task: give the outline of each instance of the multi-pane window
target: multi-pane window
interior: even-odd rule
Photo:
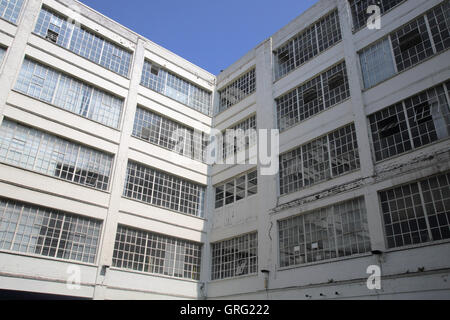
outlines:
[[[394,156],[448,137],[450,132],[450,111],[445,92],[446,89],[444,85],[439,85],[389,107],[369,116],[372,135],[373,145],[376,161],[384,160]]]
[[[227,159],[229,157],[234,155],[239,152],[243,151],[255,145],[257,141],[257,133],[256,131],[257,127],[256,118],[256,114],[227,129],[223,133],[221,138],[222,148],[222,154],[219,153],[219,158]]]
[[[2,18],[15,24],[16,24],[24,2],[24,0],[0,0],[0,18]]]
[[[103,91],[93,87],[78,80],[32,60],[25,59],[16,84],[15,89],[23,93],[79,115],[111,127],[118,128],[123,105],[123,100]]]
[[[390,42],[388,38],[387,38],[369,47],[360,53],[360,60],[365,88],[369,88],[393,76],[396,72],[392,55],[391,50],[391,46]]]
[[[447,173],[388,190],[379,193],[380,197],[383,214],[387,244],[389,248],[393,248],[439,240],[450,239],[450,174]]]
[[[450,47],[450,3],[445,1],[424,15],[417,18],[393,32],[384,39],[376,43],[371,45],[360,52],[360,58],[365,88],[370,88],[399,72],[403,71],[416,65],[422,61],[447,49]]]
[[[107,190],[109,184],[112,168],[113,156],[69,141],[33,128],[25,126],[9,120],[4,119],[0,128],[0,161],[4,163],[16,166],[33,171],[101,190]]]
[[[221,112],[229,108],[243,100],[248,96],[252,94],[256,91],[256,72],[254,68],[230,84],[223,89],[219,91],[220,100],[218,112]]]
[[[167,276],[172,277],[196,280],[200,280],[201,254],[201,244],[185,240],[136,229],[119,225],[116,236],[115,245],[113,256],[113,266],[117,268]]]
[[[286,94],[276,99],[277,106],[278,126],[281,131],[285,130],[303,121],[308,119],[324,110],[337,104],[350,97],[350,93],[346,65],[344,61],[312,79]]]
[[[424,17],[420,17],[404,26],[400,29],[390,35],[392,42],[394,56],[397,66],[399,72],[404,70],[433,55],[434,53],[430,36],[428,32],[427,25]]]
[[[100,238],[102,223],[98,220],[83,217],[66,213],[56,210],[23,203],[6,199],[0,199],[0,249],[28,254],[38,255],[55,258],[82,262],[91,264],[95,263]]]
[[[76,23],[70,23],[67,18],[63,17],[48,9],[42,7],[34,32],[50,41],[63,47],[106,68],[123,76],[128,76],[132,57],[132,54],[128,51],[109,41],[104,39],[95,33]]]
[[[443,4],[432,9],[427,15],[427,17],[433,39],[434,45],[437,52],[440,52],[450,47],[450,1],[444,1]]]
[[[257,194],[258,189],[257,176],[257,171],[252,171],[251,173],[245,174],[234,179],[224,184],[215,187],[215,208],[217,209],[229,204],[239,201],[247,197]]]
[[[350,124],[311,142],[299,147],[280,156],[280,190],[281,196],[336,177],[351,172],[360,168],[360,162],[355,128],[355,124]]]
[[[144,140],[170,150],[199,161],[206,162],[206,150],[208,142],[208,138],[205,133],[189,128],[176,122],[145,109],[138,107],[136,112],[133,132],[133,136]]]
[[[274,51],[275,57],[275,79],[277,80],[294,70],[320,53],[339,42],[342,38],[339,20],[338,11],[335,10],[311,26],[304,30],[298,35],[294,37],[285,44]]]
[[[146,60],[144,64],[141,81],[141,85],[169,97],[198,111],[211,117],[212,111],[211,93],[185,80],[170,72],[151,62]]]
[[[212,244],[212,255],[211,278],[213,280],[224,279],[246,275],[257,274],[258,268],[258,236],[256,232],[242,236]]]
[[[406,0],[350,0],[349,3],[351,10],[353,21],[353,27],[354,31],[358,31],[366,25],[369,18],[373,13],[371,12],[367,12],[369,6],[374,5],[378,6],[381,14],[385,14],[385,13]]]
[[[139,164],[129,161],[128,166],[124,192],[125,197],[141,201],[156,206],[165,208],[182,213],[199,217],[204,217],[205,187],[189,181],[185,180],[164,172]]]
[[[280,267],[286,267],[350,256],[370,252],[371,248],[366,209],[363,197],[338,204],[286,219],[278,222],[279,232]]]

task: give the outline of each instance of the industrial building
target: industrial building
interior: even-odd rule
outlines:
[[[321,0],[218,75],[213,75],[77,1],[73,0],[0,0],[0,290],[92,299],[297,299],[450,299],[450,0]],[[263,129],[279,130],[276,174],[264,173],[269,164],[262,162],[255,150],[265,150],[260,136],[247,136],[239,148],[230,131],[259,132]],[[214,149],[214,156],[231,161],[209,163],[213,132],[224,145]],[[379,28],[370,25],[369,6],[376,4],[380,14]],[[380,269],[381,286],[369,287],[372,265]],[[232,161],[242,156],[244,162]]]

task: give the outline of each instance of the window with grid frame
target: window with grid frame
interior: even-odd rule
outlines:
[[[71,214],[52,209],[3,198],[0,198],[0,250],[4,250],[67,260],[94,264],[96,261],[97,253],[101,234],[102,222],[99,220]]]
[[[132,57],[131,52],[105,39],[99,35],[78,24],[69,23],[67,18],[44,6],[41,10],[35,28],[34,33],[87,59],[102,66],[107,69],[123,76],[127,77],[129,73]]]
[[[16,24],[22,8],[23,6],[24,0],[1,0],[0,3],[0,18],[2,18],[14,24]]]
[[[338,10],[336,9],[323,17],[318,21],[295,36],[286,43],[274,51],[275,61],[275,80],[278,80],[322,52],[333,46],[340,41],[341,41],[342,37],[339,19]]]
[[[286,130],[310,118],[326,109],[330,108],[340,103],[350,97],[350,92],[345,60],[335,66],[327,70],[293,90],[276,99],[278,122],[278,128],[282,131]]]
[[[363,197],[350,200],[338,204],[278,221],[279,235],[280,263],[280,267],[287,267],[351,256],[366,253],[371,251],[371,245],[368,227],[367,214]]]
[[[376,161],[382,161],[411,150],[449,137],[450,133],[450,117],[449,104],[445,92],[446,89],[444,85],[439,85],[382,110],[369,116],[370,128],[371,128],[373,149]]]
[[[447,173],[420,180],[420,181],[379,192],[385,230],[386,241],[389,248],[395,248],[434,241],[450,239],[450,174]]]
[[[219,157],[222,156],[223,160],[226,160],[228,157],[236,155],[236,154],[256,145],[257,141],[257,131],[256,133],[257,126],[256,115],[252,116],[225,130],[222,134],[221,140],[222,144],[222,154],[219,153]]]
[[[247,97],[252,94],[256,91],[256,69],[252,68],[251,70],[247,72],[236,80],[219,91],[219,100],[220,98],[219,108],[217,114],[233,106],[243,100]]]
[[[387,79],[393,75],[408,69],[429,58],[444,51],[450,47],[450,5],[448,1],[444,1],[423,15],[411,21],[392,33],[386,38],[371,45],[364,49],[360,53],[360,57],[365,89],[370,88]]]
[[[356,134],[355,125],[352,123],[315,140],[290,151],[280,155],[280,171],[279,175],[280,183],[280,194],[283,195],[297,191],[309,186],[322,182],[359,169],[360,165],[359,151]]]
[[[204,186],[185,180],[164,172],[130,161],[128,164],[127,174],[123,196],[132,199],[148,203],[148,204],[164,208],[178,212],[202,218],[204,217],[205,194],[206,190]]]
[[[140,84],[145,87],[171,98],[191,108],[208,116],[211,116],[212,112],[212,96],[210,92],[199,87],[166,70],[152,62],[147,60],[145,60]]]
[[[423,16],[409,23],[390,35],[392,43],[395,61],[396,61],[398,73],[402,71],[435,54],[434,53],[425,19]]]
[[[377,5],[379,8],[382,15],[407,0],[349,0],[349,4],[353,20],[353,31],[356,32],[360,30],[366,26],[369,18],[373,13],[367,13],[368,7],[372,5]]]
[[[179,153],[192,159],[204,162],[206,161],[206,147],[209,140],[207,134],[187,127],[151,111],[138,106],[136,111],[133,131],[132,135],[137,138],[141,139],[165,148],[172,151],[178,151]],[[171,142],[177,135],[180,140]]]
[[[257,169],[248,173],[239,176],[231,180],[226,183],[223,183],[215,187],[215,208],[218,209],[230,204],[237,202],[243,199],[251,196],[257,194],[258,190],[258,176]]]
[[[450,48],[450,2],[445,0],[442,4],[434,8],[426,15],[428,20],[436,52],[441,52],[449,48]]]
[[[113,156],[66,140],[30,127],[22,125],[8,119],[4,119],[0,128],[0,161],[15,166],[86,186],[101,190],[108,190],[112,168]]]
[[[24,61],[15,86],[15,90],[81,116],[92,120],[107,126],[115,128],[119,128],[123,105],[123,100],[106,92],[93,87],[70,76],[56,71],[52,68],[27,58]]]
[[[202,245],[199,243],[146,231],[120,225],[117,230],[114,250],[113,255],[113,266],[120,269],[131,270],[152,274],[158,274],[171,277],[193,280],[200,280],[201,257]]]
[[[211,280],[225,279],[247,275],[257,274],[258,270],[258,234],[255,232],[223,241],[211,244],[211,259],[212,263],[211,268]]]

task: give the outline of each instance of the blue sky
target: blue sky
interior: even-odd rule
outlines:
[[[318,0],[228,0],[224,1],[210,0],[131,0],[124,1],[100,0],[81,0],[82,2],[125,26],[210,72],[216,75],[236,61],[261,42],[269,37],[314,4]]]

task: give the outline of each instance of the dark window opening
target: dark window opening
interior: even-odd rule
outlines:
[[[54,43],[58,43],[57,42],[59,35],[58,33],[49,29],[48,31],[47,29],[47,33],[46,38],[47,39]]]
[[[391,136],[400,132],[400,124],[399,126],[397,115],[390,117],[379,122],[380,133],[380,137],[383,138],[387,138]]]
[[[150,140],[150,129],[148,128],[143,127],[141,131],[141,138],[145,140]]]
[[[317,96],[317,91],[315,87],[314,87],[307,90],[303,93],[303,100],[304,104],[306,104],[316,99],[317,99],[318,95]]]
[[[418,29],[415,29],[400,37],[399,38],[399,42],[400,50],[403,52],[408,50],[416,46],[421,43],[423,41]]]
[[[328,86],[329,90],[333,90],[337,88],[342,85],[343,85],[344,81],[344,78],[342,72],[340,72],[331,76],[328,80]]]
[[[151,73],[156,76],[160,75],[159,74],[159,68],[152,66],[151,69]]]

